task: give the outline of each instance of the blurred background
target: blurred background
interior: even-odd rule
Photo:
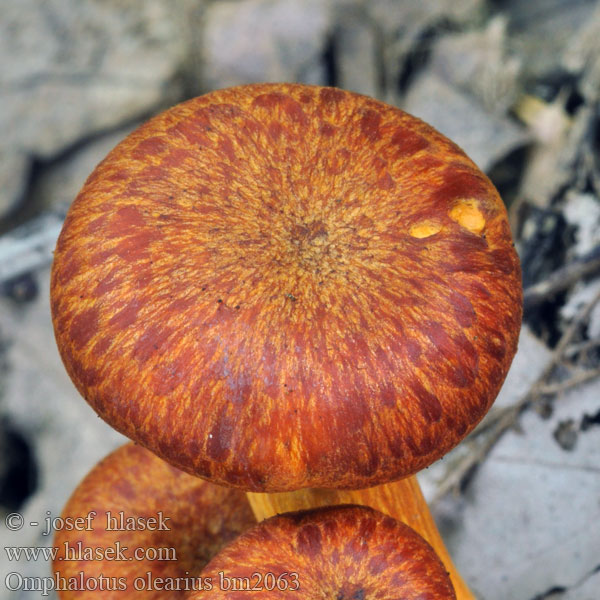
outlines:
[[[0,0],[0,540],[3,546],[51,546],[40,528],[26,526],[16,533],[6,530],[4,516],[17,510],[27,523],[59,515],[69,494],[94,463],[123,441],[79,397],[64,371],[54,343],[48,301],[49,266],[64,214],[89,173],[111,148],[141,122],[173,104],[214,89],[248,82],[291,81],[336,86],[377,97],[423,118],[459,144],[496,184],[506,203],[522,264],[525,290],[525,317],[518,355],[498,401],[485,421],[463,445],[419,476],[455,561],[477,596],[483,600],[598,600],[600,596],[600,131],[600,1],[594,0],[119,0]],[[7,572],[45,576],[51,572],[47,561],[10,562],[4,550],[0,555],[0,598],[38,598],[39,592],[7,591],[4,578]]]

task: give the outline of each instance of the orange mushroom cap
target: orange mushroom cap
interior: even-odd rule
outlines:
[[[253,594],[262,599],[312,598],[333,598],[341,600],[357,600],[373,598],[380,600],[455,600],[456,596],[446,569],[429,544],[408,526],[371,508],[345,505],[284,514],[265,520],[236,539],[213,558],[200,574],[206,586],[205,591],[194,591],[189,596],[190,600],[205,598],[239,600]]]
[[[493,185],[457,146],[426,124],[396,108],[364,96],[335,89],[292,84],[258,84],[217,91],[179,105],[155,117],[120,143],[94,171],[71,207],[57,245],[52,275],[52,311],[57,342],[68,372],[83,395],[105,421],[181,469],[219,483],[257,491],[280,491],[308,487],[362,488],[404,477],[425,467],[451,449],[480,421],[497,395],[516,350],[522,301],[519,263],[511,239],[505,208]]]
[[[53,566],[61,600],[86,600],[90,598],[138,598],[142,589],[146,600],[180,598],[196,586],[199,572],[220,549],[256,523],[244,493],[239,490],[217,486],[177,470],[144,448],[130,443],[121,447],[102,460],[84,479],[73,493],[63,511],[61,528],[56,533],[54,541],[57,553]]]

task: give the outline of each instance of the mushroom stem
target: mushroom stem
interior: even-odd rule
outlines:
[[[402,480],[365,489],[357,490],[315,489],[304,489],[291,492],[273,493],[247,493],[249,501],[258,522],[277,514],[323,506],[342,504],[357,504],[369,506],[391,516],[413,528],[432,546],[449,573],[456,592],[457,600],[475,600],[475,597],[466,585],[452,561],[439,532],[415,476],[411,476]]]

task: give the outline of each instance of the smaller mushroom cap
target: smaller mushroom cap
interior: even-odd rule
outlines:
[[[445,568],[429,544],[412,529],[390,517],[367,507],[345,505],[283,514],[265,520],[236,539],[212,559],[201,574],[203,581],[212,583],[212,590],[192,593],[189,600],[208,598],[234,600],[250,593],[247,589],[259,587],[258,597],[267,599],[308,598],[357,599],[402,600],[454,600],[456,596]]]
[[[197,584],[198,573],[221,548],[254,524],[255,520],[244,493],[238,490],[217,486],[176,469],[142,447],[130,443],[121,447],[102,460],[83,480],[72,494],[61,515],[65,527],[55,532],[54,546],[59,549],[52,568],[66,587],[58,592],[60,600],[101,598],[105,600],[140,597],[140,585],[145,599],[168,599],[183,598],[187,589]]]

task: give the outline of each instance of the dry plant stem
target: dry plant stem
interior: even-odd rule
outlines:
[[[343,504],[356,504],[369,506],[391,516],[408,525],[420,534],[434,549],[449,573],[456,592],[457,600],[475,600],[474,596],[461,577],[453,563],[441,537],[422,493],[415,475],[399,481],[370,488],[358,490],[306,489],[290,492],[266,494],[262,493],[248,493],[248,498],[256,517],[260,521],[277,514],[316,507]]]
[[[454,469],[450,471],[444,479],[439,485],[435,495],[430,504],[434,506],[447,494],[452,491],[457,491],[461,489],[463,483],[473,471],[485,458],[496,443],[506,431],[515,425],[518,417],[524,409],[524,405],[519,404],[499,411],[493,425],[489,429],[487,434],[483,442],[476,444],[471,440],[471,449],[469,453],[462,458]]]
[[[471,449],[446,476],[440,484],[431,503],[432,507],[449,492],[459,490],[464,482],[478,465],[482,462],[493,447],[506,431],[515,427],[521,414],[536,402],[544,395],[561,392],[593,378],[600,374],[597,369],[579,373],[563,382],[552,384],[546,382],[557,366],[561,363],[581,324],[587,321],[593,309],[600,301],[600,292],[587,304],[583,307],[563,334],[548,363],[539,377],[524,396],[513,405],[497,409],[475,430],[466,444]],[[476,439],[483,438],[483,442]]]
[[[538,393],[542,395],[551,395],[561,393],[585,382],[600,376],[600,368],[599,368],[576,372],[573,376],[566,380],[541,386],[538,389]]]
[[[591,275],[600,270],[600,247],[597,247],[582,258],[553,272],[549,277],[538,283],[527,288],[524,292],[524,308],[529,309],[542,303],[542,302],[551,298],[558,293],[571,287],[584,277]]]
[[[583,342],[572,344],[569,347],[565,352],[565,358],[572,358],[575,354],[586,353],[600,345],[600,338],[594,338]]]

